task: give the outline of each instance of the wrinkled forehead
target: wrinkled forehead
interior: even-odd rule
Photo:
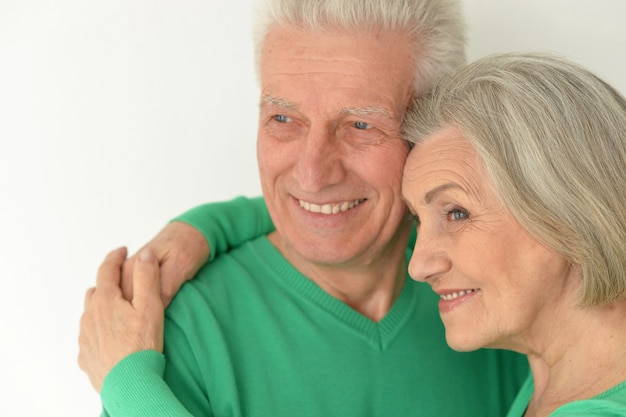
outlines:
[[[285,71],[293,71],[298,69],[290,69],[290,63],[308,62],[323,70],[326,63],[328,70],[333,70],[338,66],[344,65],[359,70],[377,73],[395,79],[402,78],[407,73],[413,74],[414,70],[413,49],[413,44],[404,33],[391,31],[358,31],[307,29],[296,26],[274,26],[268,33],[263,44],[261,58],[261,70],[277,66]]]
[[[375,33],[332,32],[317,30],[307,30],[296,27],[276,27],[269,32],[263,48],[261,64],[261,86],[263,95],[271,95],[277,98],[289,100],[291,96],[290,91],[298,92],[306,91],[310,94],[336,94],[348,98],[370,95],[378,98],[349,104],[360,108],[366,106],[377,106],[386,102],[391,103],[392,111],[403,115],[413,95],[413,87],[414,65],[408,40],[400,34],[387,32]]]
[[[418,198],[422,203],[432,200],[432,189],[438,189],[447,184],[455,184],[465,193],[481,199],[495,193],[487,174],[482,160],[469,140],[457,128],[445,128],[426,137],[414,146],[409,155],[405,165],[403,183],[403,194],[413,199]]]

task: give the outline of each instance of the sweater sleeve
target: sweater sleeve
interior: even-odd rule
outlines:
[[[193,417],[175,396],[163,378],[165,363],[164,357],[161,353],[151,350],[144,350],[130,355],[119,362],[109,373],[104,380],[101,392],[101,399],[103,406],[101,417],[151,417],[155,416],[172,417]]]
[[[205,237],[211,250],[210,258],[211,260],[216,256],[257,237],[264,235],[273,231],[274,227],[262,197],[249,198],[241,196],[229,201],[204,204],[194,208],[176,217],[171,221],[182,221],[198,229]]]

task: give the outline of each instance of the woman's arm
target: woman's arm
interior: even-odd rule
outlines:
[[[161,288],[163,303],[167,306],[182,284],[193,277],[201,267],[216,256],[255,238],[273,231],[274,227],[262,197],[249,198],[239,197],[229,201],[205,204],[192,209],[175,218],[167,225],[151,240],[138,251],[148,248],[158,259],[161,270]],[[132,296],[132,270],[138,254],[135,254],[126,261],[123,270],[122,289],[126,300]]]

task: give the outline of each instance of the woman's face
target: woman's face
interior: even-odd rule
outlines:
[[[440,295],[439,310],[446,329],[446,339],[452,348],[463,351],[487,347],[507,348],[527,353],[536,339],[553,328],[555,314],[566,304],[570,305],[572,297],[567,285],[571,267],[564,258],[538,242],[525,231],[499,199],[474,149],[457,128],[447,128],[441,130],[413,149],[406,162],[402,187],[404,196],[410,209],[419,219],[418,239],[409,267],[409,274],[416,280],[429,283],[434,291]]]

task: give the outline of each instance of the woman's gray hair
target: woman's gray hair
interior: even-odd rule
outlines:
[[[405,139],[418,144],[443,127],[457,127],[477,151],[500,198],[524,228],[537,239],[583,269],[580,306],[604,305],[622,297],[626,294],[626,100],[616,90],[581,66],[552,54],[532,53],[491,55],[466,66],[445,79],[410,110],[405,122]]]
[[[398,31],[406,33],[415,44],[414,57],[416,62],[414,82],[416,96],[430,89],[440,77],[465,63],[465,25],[461,5],[458,0],[259,0],[255,13],[254,32],[255,53],[257,76],[260,72],[260,63],[262,47],[268,33],[274,26],[295,26],[314,31],[329,31],[336,30],[349,32],[370,31]]]

